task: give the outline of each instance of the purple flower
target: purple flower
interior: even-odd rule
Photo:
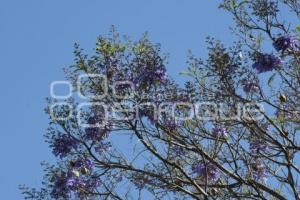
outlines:
[[[263,152],[267,151],[268,147],[268,146],[267,142],[257,139],[253,139],[255,140],[250,141],[250,147],[251,153],[255,154],[256,153]]]
[[[218,180],[220,176],[220,172],[218,168],[213,164],[209,163],[205,163],[201,162],[194,165],[192,169],[193,173],[197,174],[199,176],[204,179],[206,179],[210,181],[214,182]]]
[[[95,176],[81,176],[77,170],[72,166],[67,172],[63,171],[57,171],[51,176],[50,181],[52,183],[51,188],[51,192],[50,194],[52,198],[57,199],[69,199],[73,197],[76,197],[80,199],[86,199],[86,197],[91,196],[96,188],[100,186],[101,183],[99,178]],[[75,162],[73,163],[78,166],[75,167],[80,167],[85,166],[83,167],[91,168],[91,162],[86,159],[82,159],[81,161],[77,160],[79,162]],[[74,173],[75,170],[77,173]]]
[[[243,82],[242,83],[244,92],[249,93],[255,93],[259,92],[259,87],[260,89],[259,82],[258,80],[252,80],[250,81],[245,79],[241,81]]]
[[[133,82],[136,86],[138,88],[147,88],[153,85],[164,83],[166,83],[168,78],[166,68],[163,62],[163,60],[157,53],[153,52],[152,52],[145,58],[136,62],[138,62],[138,64],[136,67],[137,70],[135,76],[134,74],[131,78]]]
[[[89,170],[91,170],[93,166],[93,163],[90,159],[86,158],[81,158],[77,159],[74,163],[74,167],[77,168],[85,168]]]
[[[260,73],[274,70],[275,69],[281,68],[283,63],[282,64],[282,60],[278,57],[275,56],[271,54],[263,54],[259,53],[256,58],[256,62],[253,64],[253,68],[257,70],[259,74]]]
[[[87,184],[87,186],[90,190],[94,190],[92,189],[99,187],[101,184],[101,180],[98,178],[92,178],[88,180],[86,186]]]
[[[103,127],[98,127],[98,124],[97,124],[101,119],[101,117],[91,117],[88,119],[88,123],[90,127],[87,127],[85,130],[85,137],[87,140],[96,141],[100,141],[107,137],[109,131],[109,127],[110,126],[106,125]]]
[[[66,134],[62,134],[64,135],[60,135],[57,139],[56,137],[53,142],[50,146],[53,150],[52,151],[55,156],[58,156],[62,158],[66,156],[74,149],[76,149],[78,145],[78,142],[74,139]]]
[[[280,52],[281,51],[283,52],[287,50],[292,51],[299,51],[298,42],[298,40],[293,36],[289,34],[287,34],[277,38],[275,42],[273,44],[275,49]]]
[[[228,132],[227,132],[226,128],[220,125],[216,125],[212,130],[213,135],[214,137],[218,137],[219,139],[219,137],[226,138],[228,136]]]
[[[253,178],[258,181],[258,180],[262,180],[265,181],[266,179],[267,178],[265,165],[258,160],[256,160],[252,165],[253,174]]]
[[[175,119],[171,117],[169,117],[165,119],[163,123],[163,124],[165,127],[166,128],[172,133],[173,132],[176,130],[177,124]]]
[[[66,184],[68,179],[67,174],[63,172],[59,173],[56,173],[52,176],[51,181],[53,183],[51,193],[50,191],[50,196],[55,199],[61,199],[59,198],[68,199],[70,196],[70,191]]]
[[[90,127],[85,129],[85,137],[87,140],[96,141],[100,141],[104,139],[106,136],[107,138],[108,130],[107,128],[102,129],[104,128],[94,127]]]
[[[72,177],[68,178],[66,182],[66,186],[72,191],[76,191],[80,189],[85,187],[85,184],[81,177]]]
[[[159,69],[146,69],[137,76],[133,81],[137,86],[143,85],[147,85],[150,86],[151,84],[160,83],[164,83],[167,79],[167,74],[165,69],[161,69],[157,68]]]
[[[177,156],[180,156],[185,154],[185,151],[183,147],[176,145],[175,145],[171,147],[172,152]]]

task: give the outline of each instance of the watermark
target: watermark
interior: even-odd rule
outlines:
[[[237,103],[234,107],[223,103],[205,102],[169,101],[149,101],[138,103],[131,101],[142,96],[137,96],[135,85],[133,82],[127,80],[117,81],[110,85],[106,76],[98,74],[87,74],[78,76],[76,83],[76,91],[78,98],[86,101],[80,103],[74,108],[73,104],[64,101],[55,103],[49,107],[50,109],[50,117],[54,120],[66,121],[73,117],[75,113],[78,124],[82,127],[102,127],[106,125],[108,121],[124,121],[140,119],[141,117],[146,116],[152,120],[155,121],[165,118],[173,119],[176,121],[185,121],[195,119],[204,121],[211,121],[220,120],[224,121],[231,120],[242,121],[240,120],[255,121],[263,119],[264,108],[262,104],[254,102],[246,103]],[[53,81],[50,86],[50,94],[52,99],[59,100],[66,100],[72,97],[72,92],[73,90],[72,83],[67,81]],[[94,124],[85,123],[82,117],[84,114],[84,108],[90,109],[97,107],[95,106],[101,107],[101,123],[100,121]],[[55,94],[55,87],[58,85],[64,85],[68,86],[68,93],[64,95],[59,95]],[[68,109],[68,115],[64,116],[57,116],[55,110],[60,106],[66,106]],[[91,87],[98,93],[88,91],[92,88]],[[159,94],[160,98],[163,97],[163,94]]]

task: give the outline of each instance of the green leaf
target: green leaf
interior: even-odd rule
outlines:
[[[272,81],[273,82],[276,75],[275,73],[269,78],[268,83],[268,84],[271,88]]]
[[[297,26],[296,29],[299,33],[300,31],[300,26]]]
[[[193,76],[193,73],[189,71],[182,71],[178,73],[180,74],[178,75],[182,75]]]
[[[231,2],[231,6],[234,10],[237,6],[237,5],[235,1],[234,0]]]

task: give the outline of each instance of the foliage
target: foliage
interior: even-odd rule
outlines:
[[[299,169],[299,130],[300,124],[299,115],[300,107],[299,28],[281,18],[281,10],[287,9],[299,19],[300,5],[297,0],[224,0],[220,7],[233,15],[236,23],[233,33],[238,36],[238,40],[232,47],[226,47],[219,41],[208,37],[208,56],[205,61],[191,54],[188,59],[189,69],[182,73],[192,77],[183,87],[178,86],[166,73],[167,56],[161,52],[160,45],[151,43],[146,35],[136,42],[121,38],[113,28],[108,37],[98,37],[94,55],[89,57],[75,44],[75,64],[66,69],[68,79],[76,86],[78,76],[85,74],[103,74],[107,79],[107,92],[100,80],[95,77],[88,77],[76,91],[86,95],[101,95],[106,92],[104,98],[91,97],[87,99],[92,105],[82,113],[75,111],[68,120],[58,120],[50,119],[50,126],[46,135],[47,141],[58,161],[55,165],[44,164],[45,174],[42,190],[21,187],[26,199],[300,199]],[[101,123],[102,126],[83,127],[78,123],[77,114],[86,122],[93,125]],[[239,112],[239,105],[248,105],[253,102],[257,103],[252,108],[241,110],[244,115],[236,117]],[[134,84],[134,92],[124,85],[113,85],[119,81],[127,81]],[[147,103],[166,109],[157,116],[155,110],[149,107]],[[109,116],[104,115],[99,102],[107,105]],[[81,102],[75,97],[67,101],[75,107]],[[64,117],[68,112],[66,108],[59,108],[57,114]],[[188,117],[194,111],[207,118]],[[210,102],[200,109],[196,106],[198,102]],[[118,97],[115,93],[129,96],[125,99]],[[257,104],[264,105],[265,111],[258,108]],[[138,108],[137,116],[130,107]],[[57,101],[49,98],[49,106]],[[264,47],[268,47],[269,52],[264,51]],[[45,110],[50,116],[50,109]],[[267,45],[273,45],[273,50]]]

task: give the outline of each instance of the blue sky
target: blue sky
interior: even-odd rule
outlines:
[[[1,100],[0,131],[1,135],[0,144],[0,199],[15,200],[23,199],[18,189],[18,184],[26,184],[30,186],[40,186],[42,175],[41,160],[54,161],[50,150],[44,140],[43,136],[48,124],[48,118],[43,111],[46,104],[45,98],[50,95],[49,87],[51,82],[57,80],[64,80],[63,67],[71,65],[73,61],[73,43],[77,42],[90,53],[99,34],[107,34],[111,25],[115,25],[120,34],[126,34],[135,39],[139,38],[143,32],[148,31],[152,41],[161,43],[164,51],[171,53],[168,68],[170,75],[179,80],[178,73],[186,68],[187,50],[191,49],[197,55],[205,56],[205,37],[211,35],[228,43],[233,39],[228,28],[232,22],[231,17],[223,11],[217,9],[218,0],[191,0],[187,1],[171,0],[85,0],[0,0],[0,41],[1,77],[0,82]]]

